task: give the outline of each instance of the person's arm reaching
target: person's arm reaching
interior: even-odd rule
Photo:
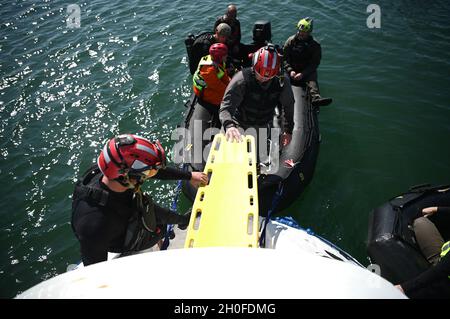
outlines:
[[[222,124],[226,131],[230,126],[235,126],[238,124],[232,119],[237,107],[241,104],[245,94],[245,84],[243,75],[241,70],[232,78],[230,82],[226,88],[220,107],[219,112],[219,117]]]
[[[152,178],[163,180],[190,180],[192,177],[192,173],[187,171],[185,171],[172,167],[165,167],[164,169],[160,169],[156,175]]]
[[[237,108],[242,102],[244,98],[245,94],[245,82],[242,71],[239,71],[231,80],[226,89],[224,95],[222,102],[220,106],[219,115],[220,120],[225,131],[227,139],[230,139],[240,141],[242,138],[238,130],[238,123],[233,120],[233,116]]]
[[[197,187],[200,185],[206,185],[208,182],[208,178],[206,174],[202,172],[190,172],[171,167],[166,167],[166,168],[159,170],[157,174],[153,178],[164,180],[189,180],[193,185]]]

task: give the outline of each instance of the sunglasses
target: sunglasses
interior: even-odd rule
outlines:
[[[157,164],[149,166],[146,166],[139,169],[132,169],[132,174],[139,174],[149,176],[154,176],[160,169],[164,169],[165,168],[165,164],[163,163],[157,163]]]
[[[153,169],[149,169],[141,172],[141,174],[145,175],[146,178],[150,178],[156,175],[158,172],[160,168],[155,168]]]
[[[131,172],[129,172],[129,177],[138,181],[142,182],[146,180],[155,176],[158,172],[161,167],[158,166],[160,166],[161,165],[157,165],[158,167],[150,168],[145,168],[145,170],[138,170],[140,171],[135,170]]]

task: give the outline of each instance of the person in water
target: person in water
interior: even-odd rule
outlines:
[[[396,286],[404,294],[411,298],[450,298],[450,246],[449,235],[450,207],[427,207],[422,210],[422,216],[414,220],[413,227],[417,242],[423,254],[432,266],[418,276]],[[440,217],[440,231],[430,219],[437,215]]]
[[[154,203],[149,195],[142,193],[141,186],[148,178],[184,180],[190,180],[194,185],[206,184],[208,179],[206,174],[199,172],[185,172],[174,168],[166,167],[166,158],[164,149],[158,141],[152,142],[136,135],[126,134],[110,139],[101,151],[96,164],[87,170],[76,184],[73,195],[71,224],[75,235],[80,244],[82,262],[85,266],[107,260],[107,253],[111,252],[127,254],[132,252],[150,248],[157,244],[164,237],[166,229],[165,224],[177,224],[185,228],[189,222],[189,215],[180,215]]]
[[[294,98],[289,79],[281,70],[281,57],[274,45],[270,44],[254,52],[252,60],[252,67],[245,68],[237,73],[232,79],[226,89],[224,95],[219,112],[219,117],[225,132],[227,140],[232,140],[241,141],[242,139],[239,129],[245,130],[250,127],[257,128],[266,128],[271,125],[276,107],[280,104],[282,108],[284,133],[282,135],[281,142],[284,147],[290,143],[293,129]]]
[[[289,37],[285,43],[283,50],[284,56],[284,67],[290,78],[293,85],[300,85],[305,84],[309,87],[313,106],[324,106],[330,104],[333,100],[330,98],[322,98],[319,91],[317,69],[321,60],[321,45],[315,40],[311,34],[313,30],[313,20],[308,17],[300,20],[297,25],[297,33]]]

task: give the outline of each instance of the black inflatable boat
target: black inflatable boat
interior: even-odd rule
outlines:
[[[260,215],[266,216],[269,210],[273,213],[288,207],[299,197],[312,178],[319,151],[319,144],[320,138],[318,118],[319,110],[311,105],[311,99],[307,89],[299,86],[292,86],[295,100],[294,121],[294,128],[290,144],[286,147],[280,149],[279,160],[279,165],[270,165],[262,167],[258,179],[259,203]],[[191,171],[203,171],[205,160],[200,163],[195,161],[193,136],[200,133],[194,131],[192,124],[196,116],[195,108],[202,108],[193,95],[186,105],[188,107],[182,126],[190,133],[183,137],[183,154],[178,154],[182,159],[184,169]],[[183,186],[183,192],[192,202],[195,198],[196,189],[187,181]],[[280,127],[280,116],[274,115],[273,127]],[[206,144],[204,153],[208,153],[210,144]]]
[[[405,281],[413,278],[431,266],[423,255],[416,241],[412,225],[414,220],[422,215],[422,209],[427,207],[438,206],[450,206],[450,192],[449,185],[436,186],[424,185],[420,185],[412,188],[407,192],[396,197],[372,211],[369,220],[368,242],[367,246],[368,254],[374,264],[380,265],[381,276],[395,284],[401,283]],[[435,214],[429,217],[431,221],[435,224],[444,238],[448,237],[450,216],[443,214]]]

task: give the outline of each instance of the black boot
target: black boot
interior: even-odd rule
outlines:
[[[332,98],[323,98],[319,96],[316,96],[312,98],[312,105],[315,107],[326,106],[332,103]]]
[[[312,105],[315,107],[325,106],[330,104],[333,100],[330,98],[323,98],[321,97],[318,84],[316,80],[311,80],[306,83],[309,88],[312,99]]]

